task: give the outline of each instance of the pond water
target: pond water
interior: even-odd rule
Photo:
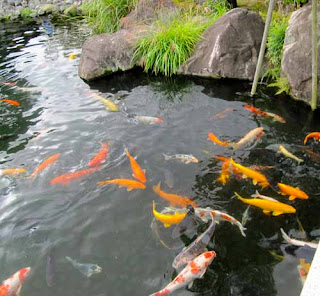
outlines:
[[[87,84],[77,76],[79,57],[68,59],[69,54],[81,52],[81,45],[89,33],[83,22],[42,19],[31,23],[1,23],[0,68],[1,82],[15,82],[0,85],[1,98],[19,101],[21,106],[0,103],[0,169],[25,168],[28,173],[15,176],[2,176],[0,180],[0,277],[3,281],[21,267],[32,266],[32,274],[22,288],[22,295],[92,295],[148,295],[165,287],[177,274],[171,266],[175,256],[196,237],[196,233],[173,240],[170,236],[171,228],[165,229],[158,224],[157,236],[152,229],[152,200],[156,201],[158,212],[169,204],[153,192],[152,187],[160,181],[163,191],[187,196],[203,207],[209,206],[227,213],[240,220],[248,206],[233,197],[235,190],[246,198],[260,188],[250,182],[233,178],[224,186],[218,182],[221,166],[215,155],[233,156],[239,163],[246,165],[267,165],[275,168],[263,172],[272,180],[300,187],[310,195],[310,199],[291,201],[274,193],[270,188],[263,190],[263,194],[277,197],[281,200],[296,207],[298,213],[266,217],[259,208],[250,208],[245,238],[238,228],[224,221],[217,225],[213,240],[208,249],[216,250],[217,256],[202,279],[196,281],[192,287],[179,290],[174,295],[299,295],[302,287],[297,267],[299,259],[307,256],[297,248],[289,245],[282,239],[280,228],[298,239],[317,240],[320,235],[319,164],[310,158],[301,148],[306,134],[320,129],[319,114],[312,115],[303,104],[272,96],[267,88],[262,88],[253,101],[249,95],[251,85],[234,81],[217,81],[179,77],[167,79],[133,71]],[[112,184],[99,188],[97,181],[120,178],[132,178],[130,164],[124,152],[126,146],[146,172],[147,189],[127,191]],[[266,134],[258,145],[250,150],[231,151],[206,140],[210,131],[223,140],[237,141],[248,132],[259,126],[263,127]],[[107,160],[98,170],[67,185],[50,184],[50,180],[59,175],[88,168],[88,162],[100,151],[101,143],[108,143],[109,153]],[[66,255],[82,263],[96,263],[102,268],[102,272],[87,279],[66,260]],[[266,148],[269,144],[286,143],[296,155],[304,159],[301,165]],[[287,120],[285,124],[255,115],[243,108],[243,104],[252,104],[261,109],[283,116]],[[44,160],[57,153],[62,153],[57,162],[49,166],[33,179],[27,178]],[[187,164],[172,160],[165,160],[163,154],[193,154],[200,162]],[[46,266],[49,253],[56,266],[54,286],[48,287],[46,281]],[[152,125],[139,123],[132,119],[132,114],[161,117],[164,122]],[[97,93],[119,104],[120,112],[108,112],[103,103],[90,94]],[[233,109],[221,118],[213,116],[227,108]],[[307,145],[312,151],[319,152],[318,143]],[[207,228],[202,222],[198,229],[198,235]],[[159,236],[169,248],[160,243]]]

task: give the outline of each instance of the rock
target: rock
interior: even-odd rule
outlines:
[[[73,16],[77,16],[78,12],[77,6],[73,5],[72,5],[68,7],[64,10],[64,14],[66,15]]]
[[[39,14],[46,14],[53,13],[57,9],[55,5],[51,4],[43,4],[45,5],[41,5],[40,8]]]
[[[168,10],[172,11],[174,9],[178,9],[175,3],[171,0],[142,0],[138,2],[137,7],[125,17],[121,18],[120,22],[121,28],[126,29],[134,26],[137,24],[150,24],[157,18],[160,13],[164,13],[164,10]]]
[[[261,42],[264,28],[263,22],[260,16],[256,13],[243,8],[237,8],[230,11],[219,19],[210,27],[206,30],[203,36],[203,40],[198,43],[194,53],[178,71],[180,74],[184,74],[202,77],[225,78],[232,78],[249,80],[253,80]]]
[[[311,39],[312,31],[311,18],[312,20],[311,11],[311,6],[307,5],[292,13],[286,33],[281,67],[282,69],[282,76],[287,78],[290,88],[290,94],[293,98],[310,103],[312,94],[312,43]],[[319,42],[318,44],[318,78],[319,78],[320,68],[320,53]],[[319,85],[318,88],[318,96],[317,101],[319,106]],[[320,13],[320,6],[318,3],[318,16]],[[320,30],[320,24],[318,21],[318,33]],[[319,79],[318,80],[318,86],[319,84]]]
[[[114,73],[115,72],[128,70],[133,68],[131,62],[134,51],[134,47],[136,40],[146,32],[146,26],[137,26],[129,29],[122,29],[112,34],[103,34],[91,36],[83,45],[81,57],[79,65],[79,76],[86,80],[91,80]]]

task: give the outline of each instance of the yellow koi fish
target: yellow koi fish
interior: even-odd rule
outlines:
[[[134,180],[126,179],[114,179],[112,180],[101,181],[97,183],[99,184],[97,185],[102,186],[106,184],[116,184],[120,187],[119,188],[123,187],[127,187],[127,191],[130,191],[134,189],[144,189],[146,188],[145,184],[142,183]]]
[[[156,219],[163,223],[166,228],[171,226],[173,224],[178,224],[185,218],[186,214],[187,213],[174,212],[174,214],[166,214],[160,213],[156,211],[156,206],[154,200],[153,202],[153,214]]]
[[[26,169],[22,168],[17,168],[13,169],[6,169],[0,170],[0,176],[5,175],[18,175],[18,174],[26,172]]]
[[[119,112],[119,107],[114,103],[110,100],[106,99],[103,97],[99,95],[94,93],[90,93],[91,96],[96,98],[101,101],[105,105],[106,109],[107,110],[111,112]]]
[[[268,181],[264,175],[259,172],[246,167],[241,165],[234,162],[232,158],[231,157],[231,162],[234,167],[246,177],[251,178],[254,185],[258,184],[259,185],[263,188],[267,187],[270,185]]]
[[[290,158],[298,162],[299,163],[303,162],[304,160],[299,158],[287,150],[283,145],[279,145],[279,152],[280,152],[285,156],[288,158]]]
[[[294,200],[295,198],[304,199],[308,199],[309,197],[305,192],[301,190],[297,187],[292,187],[292,186],[281,183],[278,183],[278,186],[281,191],[280,194],[285,195],[289,195],[289,200]]]
[[[262,209],[264,214],[270,215],[271,211],[273,216],[277,216],[286,213],[295,213],[296,209],[291,206],[277,201],[273,201],[262,199],[253,198],[251,199],[246,199],[240,196],[238,193],[234,192],[238,199],[245,203]]]

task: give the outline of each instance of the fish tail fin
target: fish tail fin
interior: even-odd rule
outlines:
[[[245,238],[246,236],[246,235],[244,231],[248,228],[246,228],[241,225],[241,227],[239,227],[241,233]]]
[[[108,180],[104,180],[106,181],[99,181],[98,184],[100,186],[104,186],[102,185],[108,184],[112,181]]]
[[[70,257],[66,256],[65,255],[65,259],[71,262],[73,262],[73,261]]]
[[[225,185],[227,182],[227,176],[223,175],[221,175],[218,179],[217,177],[217,181],[218,181]]]
[[[237,150],[238,148],[238,147],[237,143],[236,143],[230,142],[232,143],[228,143],[228,147],[232,148],[233,150]]]
[[[125,148],[125,153],[129,158],[130,156],[129,152],[127,148]]]
[[[165,159],[165,160],[169,160],[171,157],[169,155],[163,154],[163,155]]]
[[[240,196],[237,192],[234,192],[234,193],[239,200],[243,201],[244,199],[244,198]]]
[[[160,181],[157,185],[153,186],[153,190],[156,194],[157,193],[161,191],[160,186],[161,186],[161,182]]]

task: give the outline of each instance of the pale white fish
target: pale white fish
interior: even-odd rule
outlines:
[[[265,199],[263,200],[267,200],[275,202],[279,202],[279,201],[271,197],[270,197],[263,195],[262,195],[256,190],[255,194],[252,194],[251,197]]]
[[[235,143],[229,143],[229,147],[230,146],[235,150],[249,146],[250,146],[252,143],[254,147],[257,141],[259,141],[262,136],[264,136],[264,131],[262,127],[257,127],[259,128],[256,128],[247,133],[244,137],[237,142]],[[253,144],[254,142],[255,144]]]
[[[84,275],[89,278],[90,277],[95,274],[100,273],[102,270],[102,268],[96,264],[86,263],[80,263],[73,259],[67,256],[65,258],[69,261],[70,261],[72,265]]]
[[[38,87],[19,87],[17,88],[21,91],[32,93],[41,93],[43,91],[42,88]]]
[[[171,155],[163,154],[165,160],[179,160],[184,163],[188,164],[192,162],[197,163],[199,162],[199,160],[191,154],[181,154]]]
[[[249,210],[251,206],[250,204],[244,212],[242,216],[242,217],[241,223],[244,227],[246,223],[251,220],[249,213]]]
[[[282,235],[285,241],[286,241],[290,244],[297,246],[308,246],[315,249],[319,246],[318,245],[317,243],[313,243],[307,242],[302,241],[290,238],[284,231],[282,228],[280,228]]]
[[[157,117],[147,116],[134,115],[133,117],[136,121],[147,124],[154,124],[163,122],[163,119]]]
[[[298,162],[299,163],[303,162],[304,160],[300,158],[299,158],[287,150],[283,145],[279,145],[279,152],[283,154],[285,157],[290,158]]]

